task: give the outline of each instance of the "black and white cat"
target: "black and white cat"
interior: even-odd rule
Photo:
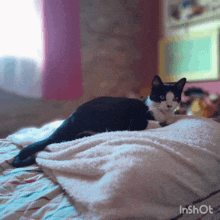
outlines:
[[[152,81],[152,88],[149,97],[144,101],[136,99],[111,97],[100,97],[93,100],[89,101],[78,107],[76,111],[71,114],[69,118],[64,121],[51,136],[41,141],[36,142],[24,148],[15,158],[12,164],[13,167],[21,167],[30,165],[35,163],[35,159],[34,154],[45,149],[44,148],[50,144],[73,140],[94,134],[109,131],[120,131],[127,130],[134,131],[157,128],[170,124],[174,121],[174,111],[180,102],[183,89],[186,82],[186,78],[183,78],[173,85],[164,85],[159,76],[155,76]]]

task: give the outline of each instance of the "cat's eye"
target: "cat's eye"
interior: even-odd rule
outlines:
[[[165,98],[162,94],[160,97],[161,100],[164,100]]]

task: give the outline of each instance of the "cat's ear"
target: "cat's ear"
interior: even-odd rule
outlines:
[[[182,91],[184,87],[186,82],[186,78],[183,78],[181,79],[177,82],[176,82],[174,86],[178,89],[176,90]]]
[[[152,87],[156,87],[164,85],[163,84],[163,83],[160,77],[156,75],[156,77],[155,75],[152,81]]]

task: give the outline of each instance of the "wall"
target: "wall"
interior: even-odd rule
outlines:
[[[81,49],[83,84],[83,100],[91,99],[98,96],[108,95],[113,96],[126,96],[133,97],[138,94],[143,87],[150,87],[153,76],[157,74],[157,54],[158,50],[157,47],[159,35],[159,1],[151,0],[78,0],[80,5],[80,23]],[[62,14],[63,7],[58,14],[63,18],[59,20],[54,28],[45,34],[44,38],[47,39],[47,35],[54,40],[49,39],[50,49],[53,52],[55,39],[60,48],[55,51],[47,56],[51,59],[62,60],[62,54],[59,50],[66,51],[69,49],[64,47],[62,42],[66,42],[67,37],[60,37],[56,34],[62,27],[62,20],[66,20]],[[13,91],[23,96],[41,97],[41,87],[42,75],[40,72],[37,78],[33,80],[36,86],[26,84],[23,92],[17,91]],[[62,75],[62,71],[70,68],[65,63],[55,62],[59,64],[58,73]],[[41,20],[43,14],[40,7],[41,0],[34,0],[37,9],[39,13],[38,16]],[[6,83],[2,88],[9,92],[16,88],[11,81],[11,88]],[[51,71],[54,78],[61,78],[56,74],[51,63],[47,66]],[[43,85],[44,90],[53,93],[53,89],[47,85]],[[62,80],[66,86],[66,80],[74,87],[74,84],[68,80],[63,79],[58,82],[62,86]],[[49,24],[53,24],[53,16]],[[71,62],[74,62],[74,58],[70,58]],[[0,74],[2,83],[5,83]],[[47,27],[48,20],[44,23]],[[27,91],[28,89],[33,90],[33,92]],[[48,6],[50,12],[52,8]],[[65,23],[75,24],[74,22]],[[60,7],[59,5],[54,7]]]
[[[168,37],[176,35],[183,32],[190,31],[188,32],[195,31],[201,29],[206,29],[216,28],[220,28],[220,21],[218,20],[210,22],[206,22],[202,24],[194,25],[190,27],[187,29],[182,28],[178,29],[173,29],[166,27],[166,23],[168,19],[167,12],[167,7],[169,0],[164,0],[163,3],[163,23],[164,37]],[[192,86],[202,87],[205,90],[209,91],[210,94],[220,93],[220,81],[217,81],[213,82],[199,82],[187,83],[185,87],[185,89]]]
[[[133,97],[134,93],[138,93],[142,87],[150,84],[153,77],[157,72],[157,42],[159,35],[159,4],[153,0],[149,1],[141,0],[80,0],[80,21],[82,50],[81,48],[82,56],[83,84],[84,96],[91,98],[104,95],[119,96],[126,96]]]

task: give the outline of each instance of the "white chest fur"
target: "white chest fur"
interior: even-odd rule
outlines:
[[[150,109],[153,113],[153,115],[156,121],[163,122],[170,120],[171,120],[171,119],[174,115],[174,113],[172,112],[165,112],[158,110],[160,109],[154,108],[150,108]]]
[[[148,99],[146,101],[147,106],[148,106],[150,111],[152,112],[154,117],[156,121],[161,122],[166,122],[169,124],[173,122],[174,115],[174,111],[178,105],[178,103],[172,101],[174,96],[172,95],[174,94],[167,94],[166,101],[160,102],[161,103],[152,102],[148,96]],[[167,105],[172,106],[169,110],[167,107]]]

